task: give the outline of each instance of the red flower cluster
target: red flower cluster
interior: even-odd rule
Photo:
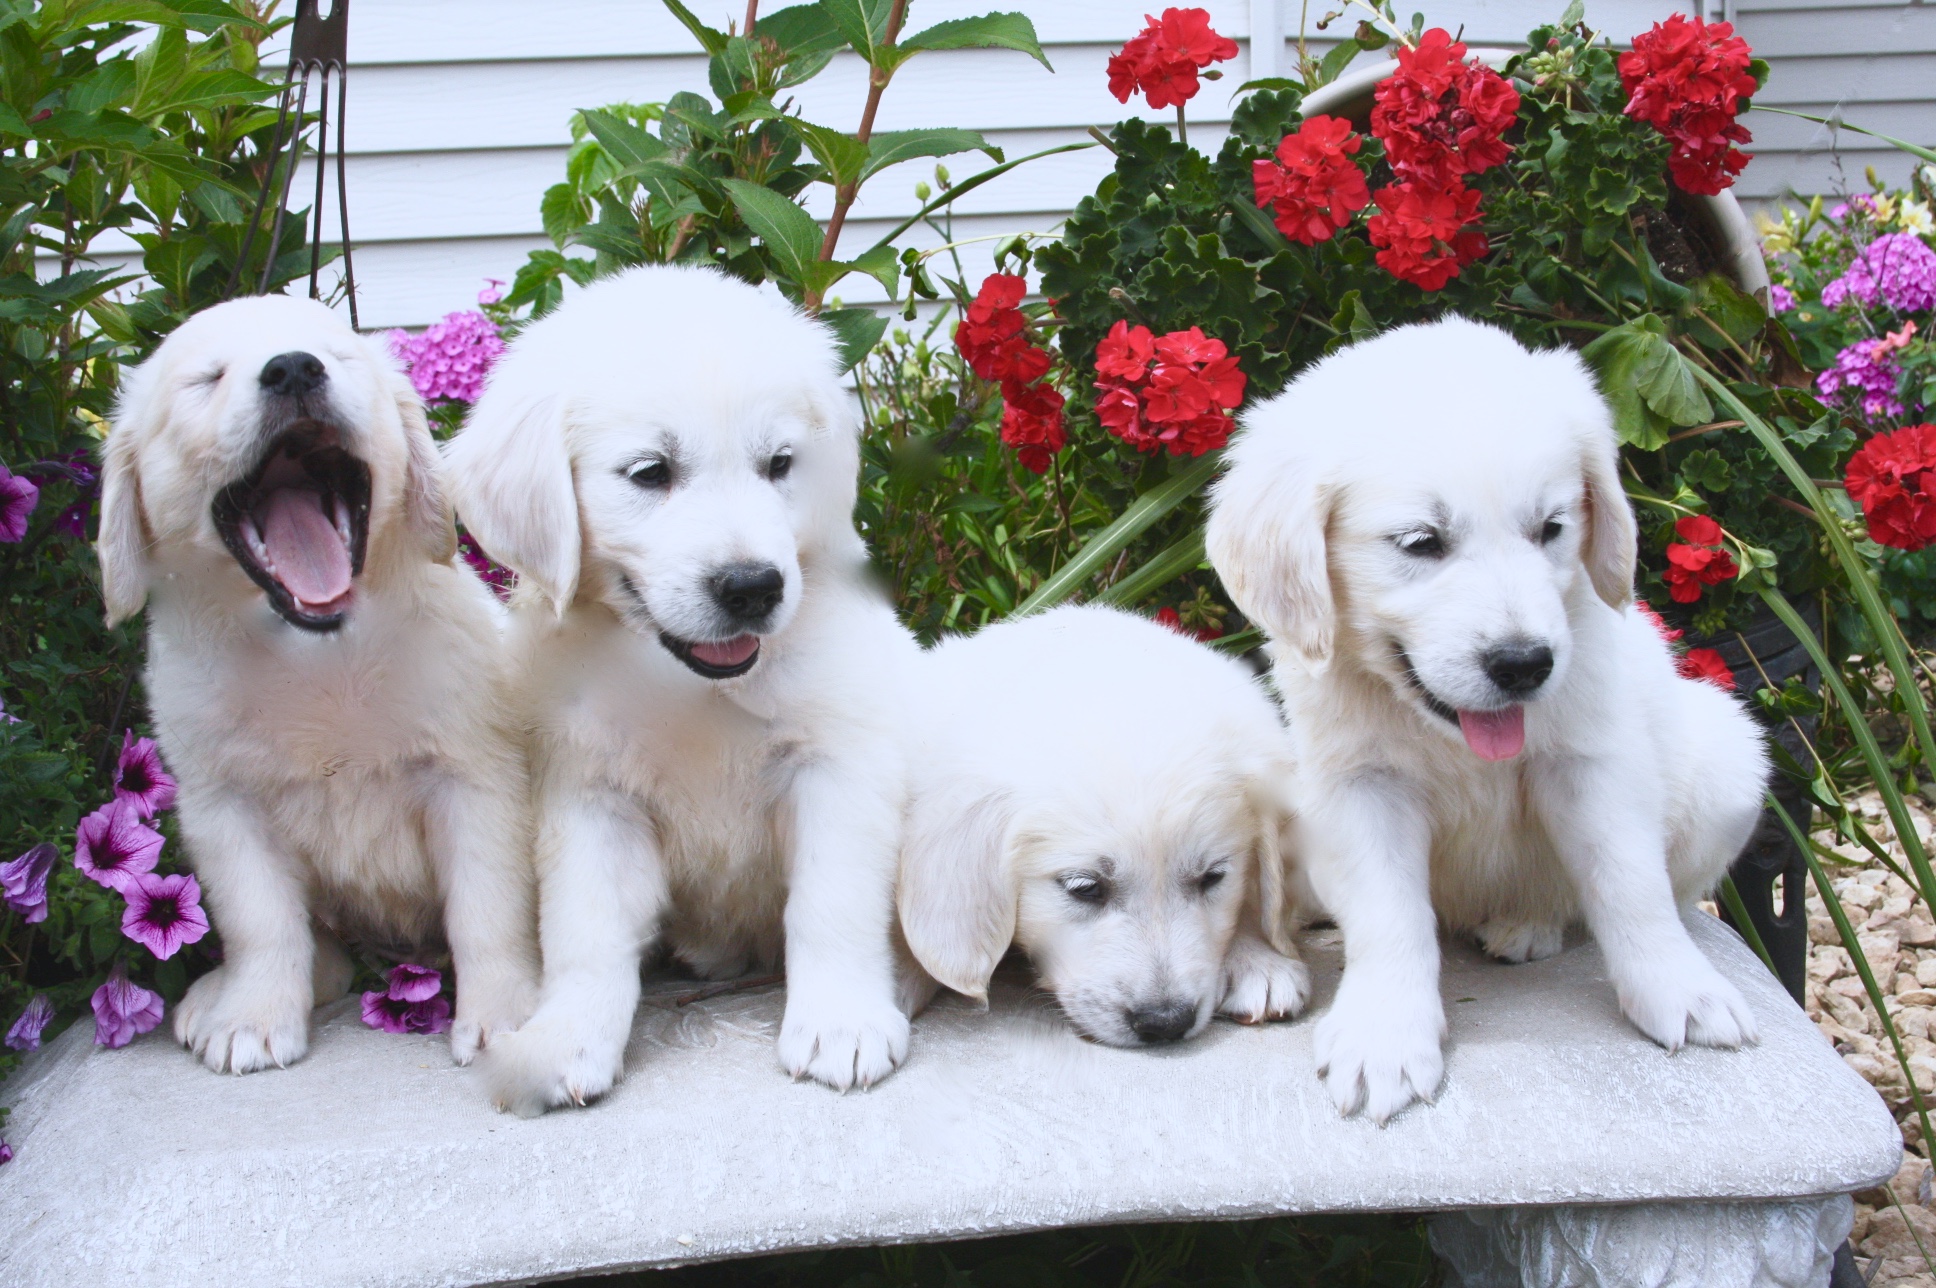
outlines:
[[[1677,671],[1683,677],[1710,682],[1731,692],[1736,686],[1734,675],[1719,652],[1713,648],[1698,647],[1688,649],[1677,658]],[[1671,649],[1683,636],[1684,632],[1671,626],[1643,600],[1636,599],[1635,609],[1649,621]]]
[[[1667,545],[1666,551],[1667,565],[1663,577],[1675,602],[1692,603],[1699,600],[1702,586],[1715,585],[1738,575],[1738,567],[1722,546],[1723,530],[1711,517],[1693,514],[1677,521],[1675,531],[1684,541]]]
[[[1735,121],[1757,88],[1750,70],[1751,50],[1726,21],[1711,24],[1676,13],[1635,38],[1632,50],[1619,56],[1618,68],[1629,97],[1626,114],[1652,125],[1673,144],[1668,168],[1675,183],[1689,193],[1712,195],[1729,188],[1751,157],[1733,145],[1751,141],[1751,134]]]
[[[1147,18],[1146,30],[1130,40],[1107,64],[1110,92],[1125,104],[1134,92],[1144,93],[1151,109],[1182,105],[1199,92],[1199,68],[1235,57],[1239,50],[1235,42],[1214,32],[1206,10],[1169,8],[1158,18]]]
[[[1919,550],[1936,540],[1936,481],[1929,472],[1936,469],[1936,425],[1920,424],[1873,437],[1849,459],[1845,477],[1846,491],[1862,508],[1872,538],[1880,544],[1909,551]]]
[[[1046,471],[1053,455],[1066,444],[1062,394],[1042,380],[1054,362],[1051,353],[1030,343],[1025,333],[1025,319],[1018,306],[1026,293],[1025,279],[1017,275],[993,274],[986,278],[955,332],[956,345],[973,371],[981,378],[1001,382],[1004,408],[1000,431],[1002,441],[1015,449],[1022,464],[1037,475]]]
[[[1521,99],[1511,83],[1483,64],[1466,62],[1467,47],[1437,27],[1423,34],[1416,49],[1398,49],[1399,70],[1378,85],[1371,117],[1372,133],[1382,142],[1398,182],[1373,194],[1380,212],[1369,221],[1367,232],[1379,251],[1376,262],[1401,279],[1434,292],[1489,249],[1485,236],[1478,229],[1480,194],[1465,187],[1464,179],[1502,163],[1511,151],[1503,136],[1515,120]]]
[[[1256,205],[1273,209],[1275,225],[1287,238],[1308,246],[1328,239],[1371,201],[1364,175],[1351,159],[1363,142],[1346,120],[1319,115],[1306,119],[1295,133],[1285,136],[1276,147],[1276,160],[1260,159],[1253,161],[1253,182]]]
[[[1097,417],[1109,431],[1139,451],[1152,452],[1166,447],[1172,456],[1197,456],[1224,446],[1235,424],[1227,413],[1241,404],[1247,379],[1224,345],[1195,327],[1157,337],[1147,328],[1118,321],[1097,347]]]
[[[1206,643],[1222,638],[1224,631],[1210,627],[1192,628],[1184,624],[1177,609],[1166,605],[1155,614],[1154,621],[1176,632]]]

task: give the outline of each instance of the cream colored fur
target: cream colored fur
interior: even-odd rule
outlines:
[[[1606,408],[1580,361],[1565,352],[1530,354],[1498,330],[1456,319],[1397,330],[1329,357],[1247,416],[1215,498],[1206,541],[1213,562],[1239,606],[1267,631],[1296,752],[1301,853],[1318,896],[1344,930],[1348,965],[1336,999],[1315,1032],[1318,1060],[1338,1108],[1383,1120],[1440,1086],[1444,1024],[1435,921],[1478,937],[1497,957],[1521,961],[1559,952],[1564,926],[1582,918],[1603,950],[1622,1009],[1643,1032],[1671,1050],[1686,1042],[1729,1047],[1756,1040],[1756,1022],[1739,993],[1696,950],[1679,916],[1717,883],[1752,832],[1768,769],[1759,731],[1733,696],[1678,676],[1668,646],[1630,601],[1637,529],[1618,481],[1616,446]],[[1469,748],[1448,712],[1497,710],[1506,700],[1489,676],[1482,655],[1514,640],[1551,646],[1552,674],[1524,703],[1524,751],[1490,763]]]
[[[313,301],[271,297],[224,303],[189,320],[128,378],[107,444],[99,555],[111,623],[148,607],[147,689],[160,745],[180,784],[180,821],[189,859],[203,884],[225,961],[193,985],[174,1015],[174,1034],[215,1070],[241,1073],[291,1062],[306,1053],[309,1009],[346,989],[349,964],[332,930],[406,948],[448,941],[458,974],[452,1053],[460,1062],[524,1019],[535,1002],[537,968],[525,766],[508,710],[502,609],[455,554],[455,533],[437,476],[437,457],[417,397],[378,342],[359,337]],[[268,443],[260,374],[268,359],[294,350],[314,354],[327,370],[327,415],[373,475],[367,554],[344,625],[332,634],[308,633],[280,619],[219,538],[210,511],[216,493],[251,470]]]

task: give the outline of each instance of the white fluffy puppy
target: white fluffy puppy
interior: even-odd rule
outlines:
[[[517,338],[448,454],[461,515],[486,549],[520,573],[524,695],[533,729],[544,990],[539,1010],[521,1032],[494,1046],[486,1069],[498,1103],[523,1113],[593,1099],[617,1080],[640,989],[641,956],[660,940],[699,974],[723,978],[784,957],[789,994],[777,1051],[786,1070],[841,1088],[879,1081],[905,1057],[910,1024],[895,1000],[892,885],[904,795],[899,698],[902,671],[918,652],[864,572],[864,550],[853,526],[859,435],[828,331],[774,297],[707,269],[639,268],[585,289]]]
[[[127,380],[107,443],[99,557],[110,624],[149,607],[148,692],[161,746],[181,785],[180,818],[190,859],[206,888],[225,962],[192,986],[175,1015],[174,1034],[215,1070],[243,1073],[303,1056],[311,1006],[341,995],[350,980],[349,960],[330,931],[408,951],[446,941],[455,959],[458,989],[451,1050],[464,1063],[495,1034],[517,1025],[535,1004],[537,963],[525,768],[507,697],[503,611],[456,555],[452,517],[439,485],[436,450],[414,391],[379,344],[360,337],[314,301],[269,296],[219,305],[187,321]]]
[[[1716,884],[1752,832],[1768,769],[1758,729],[1734,700],[1710,685],[1681,678],[1659,633],[1631,603],[1637,527],[1620,485],[1610,417],[1588,373],[1570,352],[1528,353],[1504,333],[1460,319],[1401,328],[1322,360],[1277,398],[1251,411],[1214,500],[1207,548],[1236,603],[1267,629],[1298,757],[1303,854],[1316,893],[1344,930],[1348,964],[1336,999],[1314,1034],[1319,1065],[1340,1110],[1384,1120],[1440,1085],[1444,1029],[1434,915],[1510,962],[1556,954],[1564,926],[1582,916],[1601,946],[1624,1013],[1647,1035],[1672,1050],[1686,1041],[1727,1048],[1756,1040],[1756,1023],[1742,997],[1695,948],[1678,914]]]
[[[985,998],[989,978],[1012,941],[1023,948],[1074,1027],[1098,1041],[1122,1047],[1174,1041],[1198,1034],[1216,1010],[1249,1023],[1294,1016],[1310,997],[1310,972],[1296,957],[1282,851],[1287,744],[1274,705],[1247,668],[1144,618],[1097,607],[1071,607],[942,642],[923,659],[908,829],[898,890],[902,930],[915,957],[935,979],[971,997]]]

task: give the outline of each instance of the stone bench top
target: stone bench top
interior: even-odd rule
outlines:
[[[1414,1107],[1385,1128],[1339,1118],[1313,1071],[1310,1019],[1249,1029],[1220,1020],[1195,1042],[1159,1051],[1110,1050],[1077,1039],[1016,973],[1003,972],[990,1014],[947,996],[917,1021],[910,1063],[875,1090],[843,1096],[781,1074],[772,1049],[784,997],[776,986],[691,1001],[692,982],[653,981],[635,1027],[626,1081],[601,1105],[526,1121],[492,1111],[473,1072],[451,1065],[443,1039],[390,1036],[362,1026],[353,998],[319,1011],[311,1055],[290,1069],[233,1078],[210,1074],[158,1031],[119,1052],[95,1048],[85,1022],[33,1057],[4,1090],[16,1160],[0,1171],[0,1281],[10,1285],[433,1285],[495,1283],[822,1246],[969,1237],[1065,1225],[1306,1213],[1825,1195],[1867,1187],[1897,1171],[1901,1140],[1888,1113],[1730,930],[1697,915],[1696,942],[1743,988],[1761,1021],[1763,1042],[1747,1052],[1662,1051],[1623,1021],[1594,946],[1511,968],[1450,946],[1443,983],[1449,1017],[1448,1076],[1436,1105]],[[1308,937],[1321,1014],[1339,974],[1335,931]]]

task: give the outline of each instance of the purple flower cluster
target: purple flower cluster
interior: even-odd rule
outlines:
[[[13,474],[4,464],[0,464],[0,543],[17,543],[25,538],[28,518],[38,504],[39,488],[29,479]]]
[[[449,1000],[441,996],[442,976],[434,969],[403,962],[389,972],[387,990],[362,993],[362,1018],[365,1025],[395,1034],[439,1034],[449,1029],[451,1007]]]
[[[455,401],[472,404],[481,394],[485,378],[505,346],[495,322],[479,311],[453,312],[415,337],[399,329],[388,333],[392,353],[403,363],[417,392],[426,402]]]
[[[86,540],[88,522],[94,511],[99,491],[99,469],[86,451],[76,451],[66,455],[22,467],[21,473],[43,486],[52,481],[65,481],[74,485],[77,490],[77,499],[54,518],[53,525],[56,531],[79,540]]]
[[[1906,410],[1896,397],[1900,369],[1890,349],[1880,341],[1860,340],[1839,352],[1834,366],[1820,373],[1817,379],[1818,392],[1826,399],[1841,395],[1858,400],[1863,415],[1870,420],[1900,417]]]
[[[1862,250],[1841,276],[1828,283],[1821,292],[1823,306],[1836,309],[1847,299],[1853,299],[1865,307],[1874,307],[1879,301],[1895,312],[1922,312],[1936,307],[1936,253],[1918,237],[1907,232],[1881,235]]]
[[[462,532],[459,538],[459,550],[468,566],[503,600],[508,599],[515,584],[515,572],[493,560],[470,533]]]
[[[1784,285],[1777,283],[1770,286],[1769,308],[1773,313],[1781,313],[1791,311],[1796,307],[1797,301],[1791,289]]]

